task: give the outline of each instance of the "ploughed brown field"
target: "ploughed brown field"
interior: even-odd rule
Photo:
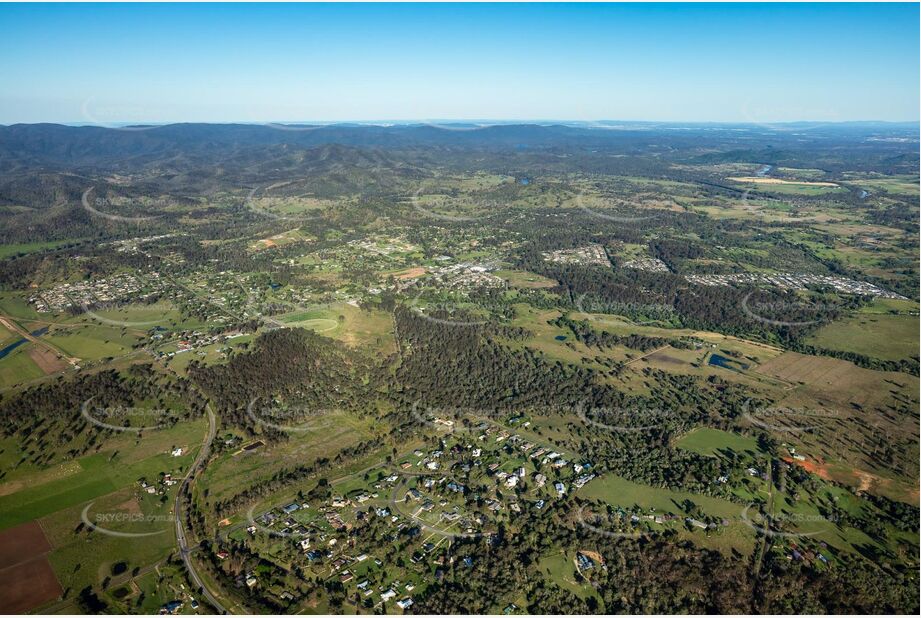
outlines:
[[[26,612],[60,596],[63,591],[45,554],[51,550],[51,546],[38,523],[33,521],[0,532],[0,611],[6,614],[18,614]]]

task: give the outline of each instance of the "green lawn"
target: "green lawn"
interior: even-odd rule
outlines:
[[[102,309],[94,310],[92,315],[82,315],[77,318],[80,322],[98,324],[102,326],[125,327],[132,330],[147,331],[158,326],[169,330],[202,328],[208,325],[196,320],[184,320],[178,309],[167,301],[154,304],[130,304],[111,309]]]
[[[774,194],[793,195],[803,195],[810,196],[821,195],[846,191],[842,187],[820,186],[804,184],[759,184],[755,186],[757,190]]]
[[[36,319],[41,315],[32,307],[22,295],[8,292],[0,292],[0,313],[19,319]]]
[[[726,519],[731,523],[714,532],[688,531],[681,525],[670,524],[671,529],[677,530],[680,537],[727,554],[733,550],[746,554],[754,550],[755,532],[741,520],[744,506],[719,498],[683,491],[676,491],[639,484],[617,476],[607,474],[586,485],[578,494],[584,498],[595,499],[629,510],[636,507],[647,511],[653,509],[659,514],[687,515],[682,505],[688,499],[706,515]],[[665,526],[656,526],[656,529],[664,530]]]
[[[676,443],[677,447],[706,456],[718,456],[727,451],[731,451],[738,454],[746,453],[753,455],[761,452],[755,438],[745,436],[712,428],[697,428],[682,436]]]
[[[279,470],[294,465],[312,462],[321,457],[331,457],[336,453],[365,439],[371,434],[369,422],[341,412],[329,412],[311,422],[316,428],[303,431],[291,431],[289,440],[272,446],[264,446],[249,452],[226,452],[213,461],[202,475],[202,486],[208,487],[211,499],[222,499],[265,481]]]
[[[910,195],[919,196],[919,182],[917,176],[911,176],[903,175],[901,176],[896,176],[866,179],[859,179],[852,181],[852,183],[871,192],[882,190],[894,194]]]
[[[574,556],[564,553],[541,557],[538,566],[539,570],[558,585],[582,598],[587,598],[594,595],[594,590],[590,584],[586,582],[581,584],[576,582],[574,575],[576,571],[576,567],[574,563]]]
[[[919,312],[919,303],[915,301],[895,299],[877,298],[867,305],[860,308],[858,313],[863,314],[877,314],[888,313],[892,311],[899,312]]]
[[[286,314],[279,317],[282,322],[289,323],[296,323],[309,320],[326,319],[331,317],[330,311],[319,309],[314,310],[311,310]]]
[[[557,283],[551,279],[527,271],[515,270],[499,270],[492,274],[509,282],[510,285],[514,287],[532,289],[554,287]]]

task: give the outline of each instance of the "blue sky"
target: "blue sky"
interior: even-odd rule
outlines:
[[[885,120],[919,120],[919,8],[917,4],[868,4],[472,5],[243,5],[5,5],[0,6],[0,123],[29,122],[249,121],[430,119],[593,119],[745,122]]]

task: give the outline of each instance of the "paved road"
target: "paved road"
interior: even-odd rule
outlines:
[[[182,497],[207,458],[217,429],[216,417],[210,406],[206,406],[209,422],[209,428],[200,452],[180,486],[176,496],[175,513],[176,536],[178,541],[181,555],[193,583],[201,590],[203,595],[207,600],[219,613],[224,614],[228,613],[207,588],[197,572],[190,556],[191,551],[182,522]]]

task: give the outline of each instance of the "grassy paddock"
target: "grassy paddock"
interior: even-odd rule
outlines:
[[[762,452],[755,438],[740,435],[735,433],[709,428],[696,428],[676,441],[676,445],[680,448],[706,456],[716,457],[728,451],[740,454],[749,454],[754,455]]]
[[[919,324],[917,316],[908,315],[866,314],[859,314],[833,323],[823,327],[810,338],[810,344],[834,350],[853,352],[886,360],[900,360],[918,356]]]

